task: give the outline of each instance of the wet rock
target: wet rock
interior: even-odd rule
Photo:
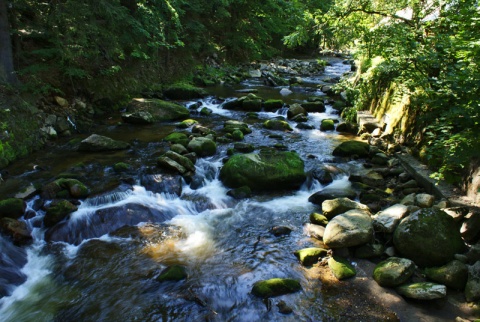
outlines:
[[[236,130],[240,130],[244,135],[252,133],[252,131],[246,123],[240,121],[234,120],[227,120],[226,122],[225,120],[223,131],[227,133],[232,133]]]
[[[398,251],[406,257],[413,260],[417,265],[430,267],[443,265],[451,261],[456,253],[461,253],[465,250],[465,245],[462,239],[458,228],[453,219],[443,211],[433,208],[428,209],[422,209],[403,219],[395,230],[393,240],[394,244]]]
[[[69,214],[77,210],[79,208],[67,200],[54,200],[49,206],[46,211],[43,221],[45,227],[51,227],[65,219]]]
[[[372,164],[383,166],[388,165],[389,159],[389,158],[386,154],[382,153],[376,153],[372,158],[371,160]]]
[[[334,255],[328,259],[328,265],[333,274],[338,280],[342,280],[350,278],[355,276],[356,275],[356,271],[353,265],[343,257],[337,256]]]
[[[446,286],[427,282],[421,282],[419,283],[413,283],[400,286],[396,288],[397,293],[405,297],[414,299],[419,300],[427,300],[438,299],[446,297]]]
[[[334,121],[333,119],[324,119],[321,121],[320,130],[321,131],[331,131],[335,130],[335,126]]]
[[[80,244],[83,240],[98,237],[114,231],[123,226],[128,225],[135,225],[141,222],[149,222],[160,223],[170,219],[177,215],[176,211],[168,208],[160,210],[149,207],[145,205],[129,203],[124,205],[107,208],[99,209],[91,213],[87,213],[80,217],[61,222],[50,228],[45,232],[45,241],[62,241],[76,245]]]
[[[248,143],[240,142],[239,142],[234,144],[234,150],[243,153],[250,153],[254,151],[255,149],[254,145]]]
[[[178,265],[174,265],[164,269],[156,279],[156,280],[160,282],[169,281],[180,281],[187,278],[188,276],[186,268],[183,266]]]
[[[251,197],[252,193],[251,189],[247,186],[242,186],[244,187],[241,187],[234,189],[228,191],[227,194],[235,199],[239,200]]]
[[[289,119],[293,119],[297,116],[301,115],[306,116],[307,114],[307,112],[300,104],[296,103],[291,105],[290,106],[287,112],[287,118]]]
[[[272,119],[264,122],[263,125],[266,128],[271,130],[286,131],[293,131],[289,123],[283,120],[276,119]]]
[[[5,199],[0,201],[0,218],[8,217],[10,218],[17,219],[22,216],[25,212],[26,208],[26,204],[22,199],[16,198],[8,198],[10,199]]]
[[[14,244],[19,245],[25,245],[31,243],[33,239],[27,226],[25,222],[17,220],[12,218],[5,217],[0,219],[0,232],[4,235],[8,237],[12,240]]]
[[[454,260],[441,267],[436,267],[426,268],[425,273],[429,279],[446,286],[458,290],[463,290],[467,282],[468,276],[468,266],[458,260]]]
[[[313,170],[312,175],[312,177],[316,179],[323,185],[333,182],[333,176],[331,171],[326,167],[323,167]]]
[[[278,310],[279,308],[279,313],[286,315],[293,313],[293,309],[289,306],[282,300],[277,303]]]
[[[290,152],[278,151],[270,149],[262,149],[258,155],[253,153],[234,155],[225,163],[220,172],[220,178],[225,185],[229,187],[236,188],[243,186],[248,186],[254,191],[262,190],[266,191],[284,189],[294,189],[299,187],[306,179],[303,160],[294,152]]]
[[[79,146],[78,151],[85,152],[97,152],[106,151],[121,150],[128,149],[130,146],[127,142],[117,141],[107,137],[95,134],[93,134],[82,141]]]
[[[367,157],[369,154],[370,147],[368,143],[357,141],[347,141],[342,143],[334,149],[333,153],[333,156],[346,157],[358,157],[360,158]]]
[[[0,268],[0,298],[10,295],[14,285],[21,285],[26,279],[26,275],[20,270],[27,262],[27,254],[24,248],[14,245],[9,239],[0,236],[0,248],[2,251],[1,255]]]
[[[353,201],[348,198],[338,198],[331,200],[325,200],[322,204],[322,212],[329,220],[337,215],[353,209],[363,210],[369,212],[369,207],[363,204]]]
[[[395,257],[392,257],[379,263],[375,268],[373,272],[373,279],[380,285],[386,287],[393,287],[398,286],[406,282],[413,274],[415,270],[415,266],[414,262],[408,259]]]
[[[211,156],[215,154],[217,149],[216,144],[214,141],[208,138],[204,137],[196,137],[198,138],[193,138],[188,144],[187,149],[192,152],[195,152],[198,156],[202,157]]]
[[[401,204],[397,204],[387,208],[373,216],[373,224],[375,231],[387,233],[393,233],[396,228],[400,222],[404,217],[408,215],[409,211],[407,206]]]
[[[131,169],[131,165],[128,164],[123,162],[117,162],[119,163],[115,163],[112,168],[116,173],[120,173],[129,171]]]
[[[434,202],[435,198],[433,195],[427,194],[421,193],[423,194],[417,194],[415,197],[415,199],[416,205],[420,207],[421,208],[428,208],[432,207]]]
[[[193,163],[190,159],[175,152],[171,150],[159,157],[157,161],[157,165],[162,168],[175,171],[182,175],[186,175],[190,173],[194,173],[196,169]]]
[[[308,201],[314,204],[318,205],[322,205],[322,204],[325,200],[329,200],[339,198],[343,198],[354,199],[357,197],[357,193],[354,190],[350,189],[334,189],[327,187],[326,188],[311,195],[308,199]]]
[[[284,104],[283,100],[269,99],[270,100],[266,100],[263,104],[265,111],[269,111],[271,112],[276,111],[282,108]]]
[[[342,122],[337,125],[336,130],[337,132],[341,132],[353,134],[357,134],[359,129],[357,124],[346,122]]]
[[[328,252],[327,250],[322,248],[313,247],[311,248],[307,248],[295,251],[294,254],[299,260],[301,262],[303,266],[310,266],[318,262],[319,258],[322,257],[326,256]]]
[[[176,175],[162,174],[147,174],[142,176],[140,180],[141,184],[146,189],[155,193],[167,193],[174,194],[180,196],[182,192],[182,186],[183,184],[181,176]]]
[[[325,105],[323,101],[315,101],[311,102],[307,102],[301,103],[301,106],[308,112],[317,112],[321,113],[325,112]]]
[[[254,94],[249,94],[245,97],[240,98],[241,104],[241,109],[245,111],[247,111],[260,112],[262,108],[262,99]]]
[[[188,153],[188,151],[186,147],[180,144],[174,144],[170,146],[170,150],[171,150],[176,153],[182,155],[184,155]]]
[[[331,219],[325,228],[325,231],[323,239],[325,245],[331,248],[341,248],[361,245],[370,241],[373,236],[373,231],[372,220],[369,213],[365,211],[354,209],[338,215]]]
[[[185,129],[193,126],[199,123],[197,122],[199,121],[192,119],[186,119],[177,124],[176,126],[179,128]]]
[[[292,229],[288,227],[282,226],[274,226],[276,227],[272,227],[270,231],[274,236],[278,237],[286,235],[288,235],[291,233]]]
[[[314,224],[318,225],[325,226],[328,224],[328,220],[323,214],[317,213],[311,213],[309,217],[311,223]]]
[[[465,288],[465,296],[467,301],[469,302],[476,301],[480,300],[480,261],[477,261],[474,265],[468,266],[468,277],[467,282]]]
[[[244,135],[242,131],[238,130],[236,130],[232,132],[232,136],[233,140],[238,141],[242,141],[244,139]]]
[[[215,131],[214,131],[209,128],[208,127],[197,124],[194,124],[191,130],[192,133],[198,134],[201,136],[206,136],[210,134],[215,135]]]
[[[254,284],[252,290],[252,294],[258,297],[264,298],[268,298],[282,295],[296,292],[301,290],[301,286],[299,282],[293,279],[283,278],[273,278],[273,279],[258,281]]]

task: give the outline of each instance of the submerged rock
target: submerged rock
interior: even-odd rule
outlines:
[[[188,276],[186,269],[184,266],[177,265],[173,265],[164,269],[156,279],[156,280],[160,282],[169,281],[179,281],[187,278]]]
[[[283,278],[274,278],[272,279],[259,281],[254,284],[252,290],[252,294],[258,297],[265,298],[273,297],[282,295],[296,292],[301,290],[301,286],[299,282],[293,279]]]

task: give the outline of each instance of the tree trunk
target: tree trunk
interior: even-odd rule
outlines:
[[[14,68],[12,47],[7,12],[7,0],[0,0],[0,81],[5,81],[11,84],[17,83],[17,79]]]

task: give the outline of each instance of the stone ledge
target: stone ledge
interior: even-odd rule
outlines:
[[[473,201],[464,195],[460,194],[457,188],[443,181],[438,182],[430,177],[432,173],[427,166],[423,164],[412,156],[405,153],[397,153],[395,155],[407,172],[424,188],[427,193],[431,194],[440,199],[445,199],[449,201],[452,206],[463,206],[474,207],[476,206]]]

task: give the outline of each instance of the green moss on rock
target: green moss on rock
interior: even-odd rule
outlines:
[[[67,200],[61,200],[52,203],[47,210],[45,216],[43,220],[45,227],[51,227],[61,221],[65,218],[71,213],[77,210],[78,208]]]
[[[334,256],[330,258],[329,257],[328,264],[329,268],[330,268],[333,274],[337,279],[342,280],[350,278],[355,276],[356,275],[356,271],[352,264],[345,259],[345,258],[338,256]]]
[[[167,268],[163,270],[157,278],[157,281],[161,282],[168,281],[179,281],[187,278],[188,276],[186,269],[184,266],[176,265],[168,267]]]
[[[144,111],[150,113],[153,118],[153,121],[157,122],[172,121],[188,118],[189,112],[187,108],[183,106],[176,103],[157,99],[136,98],[132,100],[127,106],[127,113],[130,113]]]
[[[270,100],[266,100],[263,104],[265,110],[268,111],[275,111],[283,107],[284,103],[282,100],[272,99],[268,99]]]
[[[178,132],[173,132],[166,136],[163,140],[172,144],[180,144],[186,147],[188,144],[189,140],[188,136],[184,133]]]
[[[259,281],[254,284],[252,290],[252,294],[258,297],[264,298],[268,298],[282,295],[296,292],[301,290],[301,286],[299,282],[293,279],[277,278],[267,280]]]
[[[334,120],[332,119],[324,119],[321,121],[320,130],[323,131],[333,131],[335,128]]]
[[[323,248],[314,247],[310,248],[305,248],[294,252],[294,254],[300,261],[304,266],[310,266],[318,262],[318,259],[327,255],[328,251]]]
[[[15,198],[11,198],[0,201],[0,218],[8,217],[10,218],[17,219],[22,216],[25,212],[26,207],[26,203],[21,199]]]
[[[373,274],[373,278],[379,285],[387,287],[393,287],[398,286],[404,283],[413,275],[415,268],[415,264],[410,260],[402,258],[392,257],[379,263],[375,268]]]
[[[178,83],[171,85],[165,89],[164,94],[167,98],[177,100],[187,100],[205,97],[207,93],[204,89],[197,87],[187,83]]]
[[[367,157],[369,154],[369,150],[370,148],[368,143],[357,141],[347,141],[340,144],[340,145],[335,148],[332,154],[335,156],[344,157],[351,157],[355,156],[360,157]]]

